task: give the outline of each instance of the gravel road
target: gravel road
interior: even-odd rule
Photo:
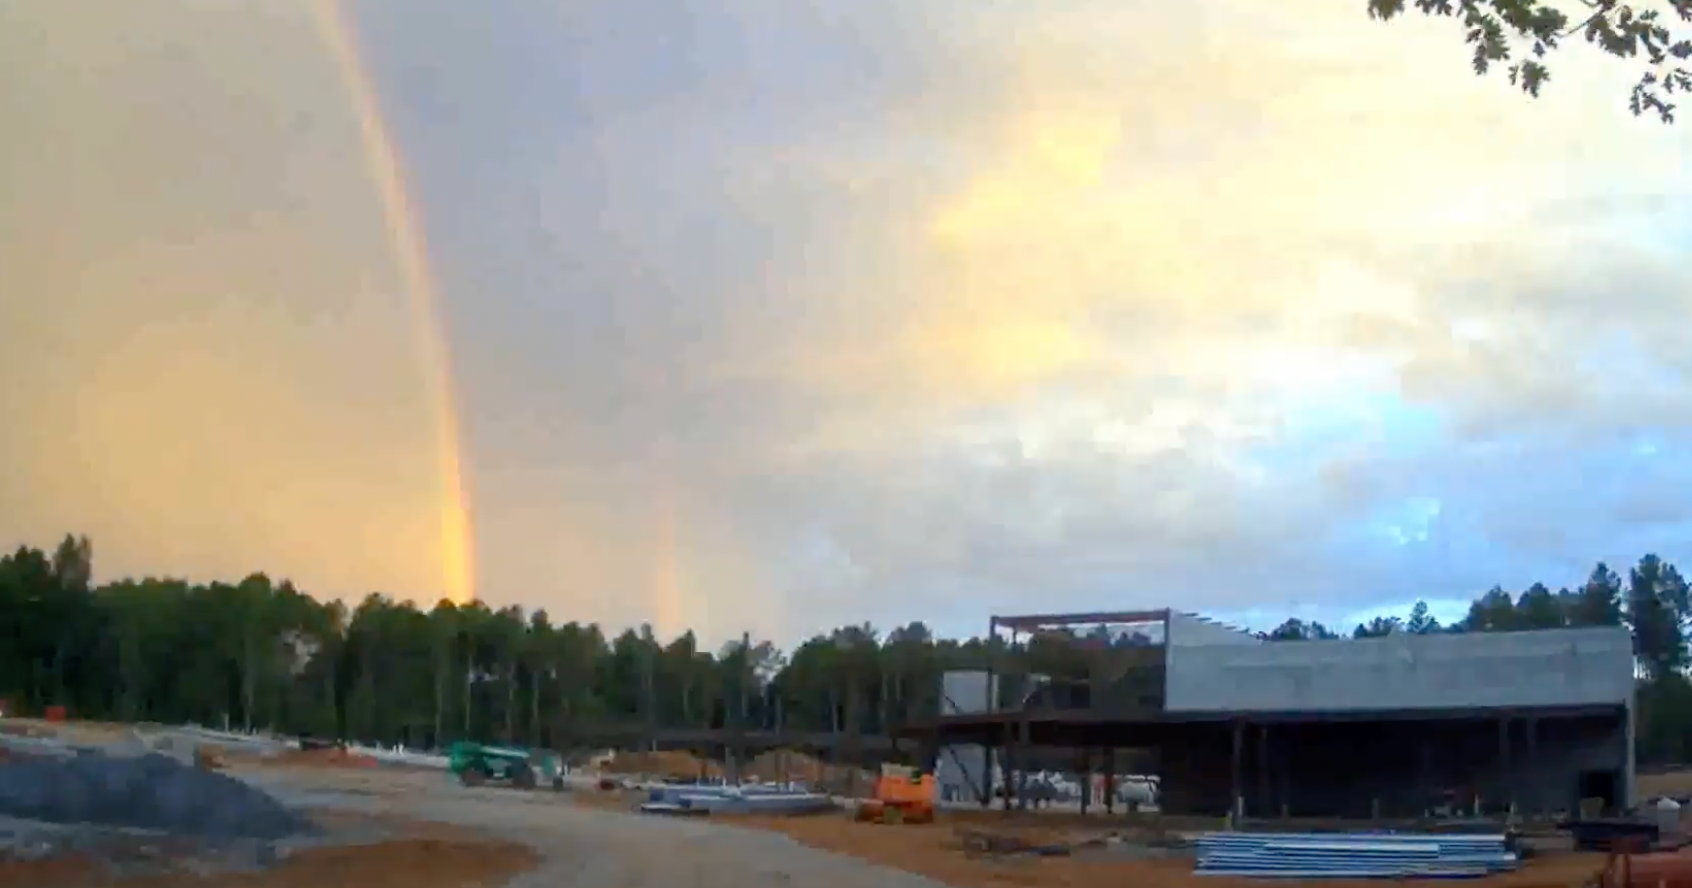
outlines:
[[[385,812],[490,831],[502,838],[529,844],[545,857],[542,867],[510,883],[508,888],[790,888],[797,883],[812,888],[944,888],[934,880],[810,848],[779,834],[689,819],[643,816],[576,807],[566,795],[456,786],[436,773],[254,770],[237,775],[268,790],[287,804],[368,812]]]

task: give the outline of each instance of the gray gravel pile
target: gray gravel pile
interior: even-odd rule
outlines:
[[[0,763],[0,815],[66,824],[83,823],[131,827],[189,836],[274,840],[310,830],[309,822],[266,793],[229,776],[187,765],[160,754],[125,758],[89,754],[66,760],[33,759]]]
[[[212,839],[178,836],[126,827],[52,824],[36,820],[22,820],[0,817],[0,859],[29,861],[60,857],[73,857],[101,865],[113,877],[135,877],[185,872],[204,875],[227,872],[251,872],[271,866],[279,859],[279,843],[252,839]]]

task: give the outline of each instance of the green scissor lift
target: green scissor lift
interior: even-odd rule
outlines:
[[[549,785],[555,790],[565,789],[559,757],[552,752],[505,746],[496,746],[458,740],[449,747],[449,768],[465,786],[482,785],[491,781],[498,781],[520,789],[530,790],[541,784]]]

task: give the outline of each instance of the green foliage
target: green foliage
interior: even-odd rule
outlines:
[[[1290,618],[1275,629],[1265,635],[1265,639],[1278,641],[1289,640],[1330,640],[1338,638],[1338,635],[1319,622],[1308,622],[1295,618]]]
[[[920,621],[881,634],[872,624],[845,626],[805,641],[789,654],[747,635],[712,653],[690,632],[663,643],[646,625],[608,638],[596,624],[554,623],[546,612],[441,601],[428,610],[375,593],[350,608],[337,601],[317,601],[286,582],[255,573],[231,585],[142,577],[91,587],[93,549],[85,538],[68,537],[51,555],[26,547],[0,559],[0,697],[15,711],[34,712],[58,703],[85,717],[263,727],[294,733],[430,746],[462,740],[565,747],[606,728],[758,728],[879,733],[940,712],[939,673],[996,664],[1007,672],[1084,679],[1089,663],[1080,646],[1042,635],[1013,647],[1001,639],[939,639]],[[1622,624],[1631,628],[1641,678],[1639,756],[1645,761],[1692,758],[1692,700],[1687,633],[1692,614],[1688,585],[1672,564],[1648,554],[1622,578],[1600,563],[1577,590],[1531,586],[1516,596],[1496,586],[1475,599],[1463,619],[1442,627],[1422,601],[1404,617],[1381,615],[1355,627],[1355,639],[1401,633],[1482,632]],[[1269,640],[1347,643],[1323,624],[1291,618],[1263,636]],[[1008,699],[1027,690],[1008,680],[1001,691]],[[1103,634],[1083,640],[1110,644]]]
[[[1660,0],[1654,9],[1644,3],[1624,3],[1619,0],[1578,0],[1582,13],[1577,19],[1540,0],[1368,0],[1369,16],[1386,22],[1412,7],[1423,14],[1454,19],[1461,27],[1472,50],[1472,67],[1481,76],[1503,64],[1511,83],[1536,98],[1550,78],[1549,59],[1568,37],[1578,37],[1604,53],[1639,64],[1644,68],[1629,95],[1629,109],[1635,116],[1653,112],[1665,123],[1674,120],[1674,97],[1692,90],[1692,41],[1670,29],[1663,12],[1671,12],[1682,22],[1692,21],[1692,0]]]

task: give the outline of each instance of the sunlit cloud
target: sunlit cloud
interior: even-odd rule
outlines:
[[[1631,71],[1606,59],[1570,57],[1543,100],[1469,73],[1460,34],[1445,21],[1373,22],[1347,3],[1210,0],[1164,9],[1090,0],[1031,5],[875,0],[836,9],[764,0],[482,5],[349,3],[426,240],[453,362],[476,525],[475,585],[488,599],[543,605],[556,617],[794,635],[841,622],[925,620],[961,632],[990,610],[1156,606],[1342,617],[1423,597],[1455,600],[1496,583],[1575,582],[1589,561],[1671,549],[1684,519],[1652,497],[1679,482],[1670,459],[1627,456],[1641,441],[1670,454],[1686,436],[1686,239],[1692,207],[1686,131],[1630,119],[1620,105]],[[417,341],[352,105],[307,21],[275,4],[182,4],[136,19],[53,5],[62,45],[0,36],[0,114],[16,137],[0,263],[29,299],[2,303],[8,373],[32,372],[28,434],[0,430],[0,453],[27,478],[0,478],[0,536],[90,532],[108,570],[227,572],[263,567],[342,594],[380,588],[432,598],[442,584],[438,388],[416,360]],[[111,444],[95,458],[59,447],[93,428]],[[1594,476],[1615,481],[1599,521],[1589,503]],[[161,94],[193,117],[140,114]],[[157,45],[186,46],[193,65],[160,61]]]

